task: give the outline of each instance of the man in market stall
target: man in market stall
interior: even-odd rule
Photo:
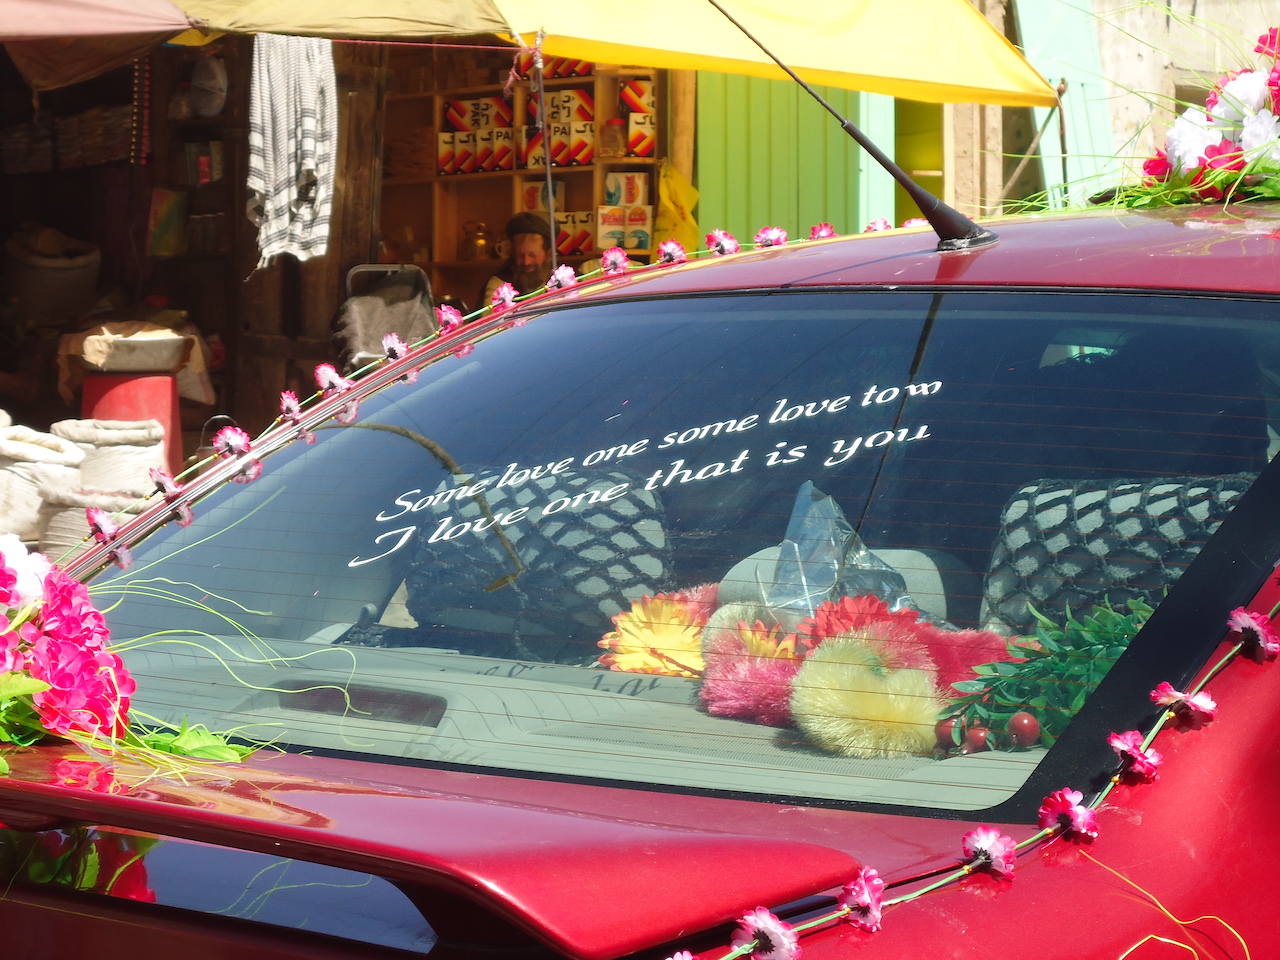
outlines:
[[[543,213],[523,212],[512,217],[506,225],[505,232],[510,244],[510,254],[494,276],[488,278],[476,307],[488,306],[494,291],[504,282],[510,282],[521,295],[538,290],[548,281],[551,269],[551,246],[554,241],[549,221]]]

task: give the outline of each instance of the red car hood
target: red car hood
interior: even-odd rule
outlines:
[[[61,763],[74,755],[69,749],[42,748],[11,754],[12,776],[0,780],[0,820],[10,827],[49,827],[51,818],[108,825],[324,863],[466,898],[570,957],[593,960],[624,955],[733,920],[754,905],[777,905],[842,884],[859,869],[851,846],[898,874],[956,855],[957,823],[386,766],[364,762],[289,755],[268,756],[243,765],[195,770],[173,779],[126,766],[115,767],[114,787],[95,791],[70,784]]]

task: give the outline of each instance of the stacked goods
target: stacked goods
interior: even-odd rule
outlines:
[[[646,250],[652,247],[653,207],[650,201],[650,175],[646,173],[615,171],[605,175],[605,205],[597,209],[597,245],[601,249],[617,246],[632,250]]]
[[[543,99],[545,106],[545,140],[539,144],[537,121],[540,104],[538,98],[532,96],[528,102],[529,124],[524,129],[523,161],[526,168],[545,165],[548,145],[551,164],[556,166],[587,165],[594,161],[596,137],[594,121],[595,111],[593,95],[587,88],[547,92]]]
[[[466,173],[513,169],[515,157],[515,132],[512,127],[512,111],[510,105],[500,96],[445,101],[443,117],[444,130],[438,134],[437,172],[443,174]]]
[[[627,152],[629,156],[653,157],[656,146],[656,96],[653,79],[646,77],[624,79],[620,85],[619,106],[627,120]]]

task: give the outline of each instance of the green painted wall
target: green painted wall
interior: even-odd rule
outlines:
[[[868,221],[880,216],[894,217],[893,181],[866,157],[830,114],[795,83],[703,72],[698,74],[695,183],[701,193],[696,217],[704,233],[713,228],[727,229],[746,246],[759,228],[768,225],[782,226],[792,238],[807,238],[811,225],[826,220],[840,233],[860,232]],[[894,100],[888,97],[821,87],[819,91],[833,107],[860,127],[891,157],[894,147]]]

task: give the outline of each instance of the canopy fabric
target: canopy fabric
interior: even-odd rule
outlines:
[[[0,40],[119,34],[175,34],[192,25],[225,32],[274,33],[356,39],[420,39],[494,34],[531,46],[542,29],[546,54],[600,62],[715,71],[781,79],[785,74],[706,0],[628,12],[601,0],[176,0],[177,6],[167,0],[0,0]],[[829,0],[820,4],[802,4],[792,0],[721,0],[726,8],[800,75],[811,82],[923,101],[1048,106],[1056,104],[1056,91],[968,0]]]

